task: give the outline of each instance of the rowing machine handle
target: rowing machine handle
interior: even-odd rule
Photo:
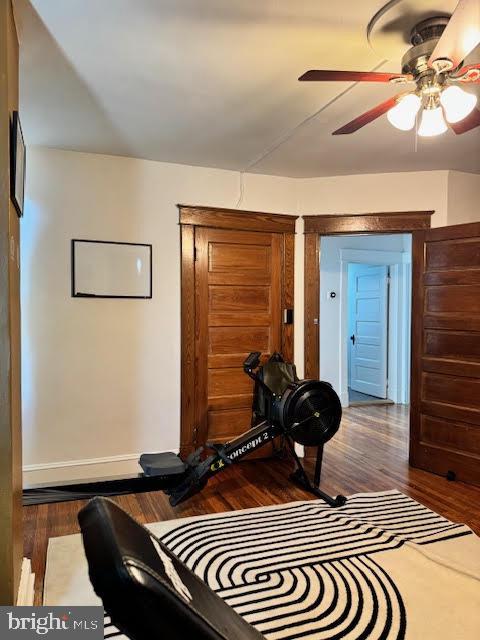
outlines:
[[[251,352],[247,357],[244,362],[243,365],[244,370],[251,370],[255,369],[259,366],[261,354],[261,352]]]

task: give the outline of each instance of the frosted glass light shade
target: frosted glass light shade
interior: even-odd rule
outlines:
[[[418,130],[418,135],[424,137],[432,137],[443,133],[448,129],[444,119],[442,109],[440,106],[433,109],[424,109],[422,115],[420,126]]]
[[[421,101],[420,97],[413,93],[405,96],[392,108],[387,113],[387,117],[390,123],[397,128],[405,131],[413,129],[416,117],[421,105]]]
[[[450,86],[442,92],[440,99],[442,105],[445,111],[445,115],[448,122],[453,123],[459,122],[469,115],[474,108],[477,102],[477,96],[467,92],[457,86]]]

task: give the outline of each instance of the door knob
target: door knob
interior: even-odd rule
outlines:
[[[352,340],[353,345],[355,345],[355,334],[352,334],[350,337],[351,342]]]

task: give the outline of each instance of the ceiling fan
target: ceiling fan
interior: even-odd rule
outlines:
[[[476,108],[477,96],[462,89],[460,85],[471,83],[480,84],[480,64],[465,65],[463,61],[480,42],[480,0],[460,0],[451,18],[443,16],[429,18],[416,25],[411,33],[410,40],[412,46],[402,58],[402,74],[374,72],[323,70],[311,70],[300,76],[299,81],[320,81],[375,82],[401,84],[415,83],[415,88],[398,94],[369,110],[334,132],[333,135],[351,134],[385,114],[392,125],[406,131],[414,128],[418,112],[422,109],[418,134],[422,136],[434,136],[445,132],[449,126],[456,134],[462,134],[480,126],[480,110]]]

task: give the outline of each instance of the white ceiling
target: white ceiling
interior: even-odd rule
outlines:
[[[372,16],[386,3],[381,0],[14,0],[21,50],[21,116],[27,144],[224,168],[299,177],[398,171],[446,169],[480,172],[480,128],[457,138],[451,131],[437,138],[415,142],[415,134],[396,131],[384,117],[350,136],[331,136],[332,131],[396,92],[391,85],[332,83],[298,83],[296,78],[309,68],[368,70],[377,67],[398,73],[400,65],[397,48],[392,44],[392,60],[387,63],[388,43],[379,54],[370,48],[365,31]],[[252,167],[254,162],[282,140],[300,123],[319,110],[319,114],[294,132],[278,149]],[[404,4],[406,12],[416,13],[421,0],[394,0],[393,5]],[[448,11],[455,2],[451,0],[427,0]]]

